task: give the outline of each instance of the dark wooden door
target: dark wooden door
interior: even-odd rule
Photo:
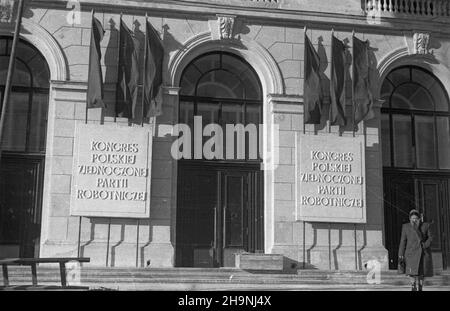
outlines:
[[[38,257],[41,222],[42,187],[43,171],[44,161],[42,157],[20,156],[9,155],[5,153],[2,158],[0,182],[0,257],[8,257],[12,256],[25,257]]]
[[[411,176],[398,174],[392,175],[385,174],[384,179],[384,191],[385,205],[384,209],[385,233],[385,245],[388,251],[389,257],[389,269],[396,269],[398,262],[398,249],[400,240],[402,224],[408,222],[409,211],[415,207],[414,181]]]
[[[430,222],[433,235],[432,252],[442,255],[442,265],[445,269],[448,265],[450,245],[448,241],[449,227],[449,214],[450,210],[449,201],[449,186],[448,177],[444,176],[433,176],[425,174],[399,173],[401,172],[389,173],[384,173],[384,194],[385,204],[384,212],[385,218],[385,237],[386,247],[389,253],[389,265],[390,269],[396,269],[398,261],[398,250],[400,239],[402,224],[409,222],[409,211],[414,208],[419,210],[424,215],[424,221]],[[436,261],[436,266],[441,264]],[[441,260],[440,255],[436,259]]]
[[[430,229],[433,235],[433,239],[431,247],[433,252],[438,253],[442,253],[442,267],[448,267],[448,254],[449,250],[448,239],[449,220],[448,181],[447,179],[420,177],[415,179],[418,205],[419,211],[424,215],[424,221],[431,223]]]
[[[176,230],[177,260],[177,266],[198,267],[212,267],[217,265],[215,250],[215,218],[217,207],[217,191],[218,183],[217,174],[212,170],[199,170],[194,167],[179,166],[178,189],[178,201]]]
[[[218,241],[219,254],[222,265],[228,267],[235,266],[235,254],[242,252],[255,252],[262,249],[263,216],[261,194],[262,190],[260,170],[250,171],[237,170],[224,171],[220,172],[221,178],[221,183],[220,187],[221,191],[220,201],[221,208],[220,212],[222,217],[217,218],[220,220],[218,229],[222,237]]]
[[[235,254],[241,252],[255,252],[263,249],[262,175],[258,167],[239,166],[222,164],[204,165],[180,162],[179,169],[177,220],[177,227],[176,234],[177,248],[176,262],[177,266],[196,267],[229,267],[235,265]]]

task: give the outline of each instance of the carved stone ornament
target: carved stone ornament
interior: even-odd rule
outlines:
[[[217,15],[219,28],[220,39],[232,39],[233,35],[233,30],[234,26],[235,16],[227,15]]]
[[[430,34],[428,33],[415,33],[413,37],[414,47],[414,53],[417,54],[428,54],[430,53],[429,48]]]
[[[13,12],[14,0],[0,0],[0,23],[11,23],[12,19]]]

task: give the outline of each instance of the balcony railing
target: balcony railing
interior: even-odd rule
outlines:
[[[431,17],[450,17],[450,0],[367,0],[366,5],[366,11],[371,14],[378,13],[382,15],[389,15],[393,16],[398,15],[405,15],[430,18]]]

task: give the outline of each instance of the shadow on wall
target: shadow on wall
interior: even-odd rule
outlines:
[[[117,266],[117,248],[125,242],[125,231],[127,226],[137,227],[138,220],[136,219],[106,218],[88,217],[90,224],[89,231],[90,237],[88,241],[81,242],[80,249],[80,256],[82,257],[89,256],[88,248],[91,244],[100,243],[104,244],[105,249],[105,266],[113,267]],[[140,219],[139,224],[140,228],[144,227],[148,227],[149,233],[149,237],[147,242],[143,243],[141,238],[138,239],[137,230],[135,242],[132,238],[127,243],[132,245],[133,243],[138,248],[136,252],[138,257],[136,260],[139,266],[144,267],[144,249],[152,242],[151,229],[154,224],[150,224],[149,219]],[[120,226],[120,233],[119,238],[112,236],[112,231],[115,231],[118,226]],[[101,236],[105,238],[99,239],[95,237],[100,233],[96,230],[101,230]],[[82,228],[82,231],[87,230]],[[108,234],[109,236],[109,242],[108,239]]]
[[[169,32],[170,28],[169,25],[165,24],[162,27],[162,40],[163,42],[166,55],[169,55],[171,52],[176,51],[183,49],[184,45],[175,39],[175,37]],[[168,65],[168,56],[164,62],[164,66],[167,67]]]
[[[34,16],[34,12],[28,6],[24,6],[23,13],[23,18],[28,19],[32,18]],[[14,23],[15,23],[15,19],[14,16],[17,16],[17,12],[18,8],[16,4],[14,7],[13,13],[12,14]],[[16,3],[18,3],[17,1]]]
[[[327,127],[329,119],[331,106],[330,91],[330,85],[331,81],[325,72],[326,72],[330,64],[329,65],[326,49],[323,44],[324,39],[321,35],[318,39],[318,50],[317,50],[320,60],[320,68],[319,66],[321,85],[322,83],[323,107],[323,111],[321,121],[321,123],[314,126],[315,134],[319,131],[323,130]],[[351,72],[352,60],[352,55],[348,45],[350,41],[347,37],[343,41],[347,48],[345,55],[346,59],[345,68],[347,78],[345,82],[346,102],[346,117],[347,121],[345,126],[339,126],[339,133],[349,132],[353,131],[352,104],[352,76]]]
[[[236,21],[234,33],[234,37],[238,40],[240,41],[241,39],[241,35],[246,35],[250,33],[250,28],[245,24],[243,20],[239,19],[236,20]]]
[[[105,102],[108,106],[103,112],[103,117],[115,117],[116,114],[115,109],[117,99],[116,94],[118,74],[119,52],[119,26],[112,18],[108,21],[110,34],[104,56],[104,61],[106,68],[104,78]],[[143,71],[144,58],[145,40],[145,25],[143,25],[137,20],[133,20],[133,27],[127,24],[134,34],[138,45],[139,53],[138,57],[139,75],[139,82],[137,101],[135,109],[135,117],[129,120],[129,124],[140,124],[142,119],[142,93]],[[162,26],[162,36],[160,35],[164,46],[165,54],[163,62],[163,68],[167,68],[169,60],[168,55],[172,52],[183,48],[183,44],[177,41],[169,31],[170,27],[166,24]],[[158,29],[154,28],[159,34],[160,32]],[[144,121],[149,122],[148,117]]]
[[[331,103],[330,96],[330,85],[331,81],[325,73],[329,65],[328,58],[325,47],[323,45],[323,38],[321,35],[318,39],[318,54],[320,58],[320,75],[322,86],[322,93],[324,101],[323,111],[321,123],[315,126],[315,132],[325,129],[327,125],[327,120],[329,120],[329,115]],[[339,133],[341,134],[345,132],[352,132],[354,128],[352,114],[352,109],[353,105],[352,100],[352,90],[353,84],[351,68],[352,68],[352,54],[351,49],[349,46],[350,40],[346,37],[343,41],[347,48],[345,54],[346,60],[345,69],[347,78],[345,82],[346,102],[346,116],[347,122],[346,126],[339,126]],[[376,81],[371,84],[371,91],[375,100],[378,100],[378,87],[380,82],[380,71],[377,69],[378,63],[375,52],[379,49],[369,46],[370,82]],[[356,128],[355,131],[359,131],[359,126],[364,123],[360,123]],[[437,41],[435,44],[439,44]]]
[[[367,244],[367,238],[365,225],[359,224],[350,224],[328,223],[311,223],[313,232],[313,243],[309,248],[305,248],[303,256],[306,260],[304,264],[300,262],[298,264],[298,269],[317,269],[311,262],[311,254],[317,245],[318,235],[318,230],[323,231],[321,232],[327,231],[328,236],[329,258],[329,267],[333,270],[337,270],[341,269],[338,259],[338,252],[343,244],[343,231],[352,231],[354,232],[363,231],[363,241],[362,245],[356,243],[355,265],[357,270],[361,270],[363,266],[361,253],[365,248]],[[335,231],[338,230],[338,240],[337,245],[331,245],[333,238],[331,234],[331,230]],[[354,233],[354,238],[358,238],[357,237]],[[293,264],[294,262],[286,264]]]
[[[105,95],[105,103],[107,104],[107,108],[103,112],[103,116],[111,117],[115,117],[116,113],[115,108],[117,100],[117,91],[119,55],[119,38],[120,34],[119,30],[120,26],[111,18],[109,21],[110,29],[110,34],[109,41],[107,45],[104,57],[104,61],[106,68],[104,79],[105,83],[104,91]],[[142,25],[139,21],[134,20],[132,28],[131,25],[126,25],[133,30],[138,48],[138,66],[139,64],[138,92],[136,104],[134,112],[134,118],[128,120],[129,124],[141,124],[142,116],[142,80],[143,74],[144,52],[145,34],[141,29]]]
[[[283,269],[282,271],[278,270],[263,270],[247,269],[243,269],[243,270],[252,274],[297,274],[297,271],[302,269],[309,270],[315,270],[319,269],[315,266],[305,262],[299,261],[294,260],[286,256],[283,256]]]
[[[121,232],[119,241],[117,241],[117,243],[112,246],[111,247],[111,264],[110,262],[111,267],[114,267],[116,262],[116,248],[124,241],[125,235],[125,225],[124,223],[120,223]]]
[[[307,262],[299,261],[294,260],[285,256],[283,256],[283,271],[284,273],[295,274],[299,269],[303,269],[314,270],[318,269],[317,267]]]
[[[442,46],[440,39],[438,39],[432,36],[430,36],[429,49],[431,50],[431,54],[433,57],[434,62],[432,63],[439,63],[435,58],[433,52],[433,50],[437,50],[441,48]]]

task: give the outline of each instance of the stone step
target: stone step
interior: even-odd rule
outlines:
[[[134,272],[143,273],[147,272],[156,273],[166,273],[170,274],[185,273],[234,273],[238,272],[247,273],[254,273],[254,271],[248,269],[246,270],[235,268],[136,268],[132,267],[128,268],[120,267],[97,267],[81,266],[82,270],[87,271],[98,271],[102,273]],[[337,275],[342,274],[367,274],[367,271],[363,270],[328,270],[306,269],[299,269],[287,272],[272,272],[268,271],[263,273],[266,274],[301,274],[328,274],[332,273]],[[53,266],[45,265],[37,265],[37,270],[48,271],[52,271],[59,270],[58,266],[52,265]],[[9,266],[7,270],[29,270],[30,268],[26,266]],[[397,275],[397,272],[393,270],[388,270],[381,273],[392,275]],[[450,270],[449,273],[445,270],[437,273],[440,274],[450,274]]]
[[[246,279],[233,278],[228,280],[224,279],[210,278],[212,279],[200,278],[191,279],[185,278],[174,279],[160,278],[100,278],[81,277],[81,284],[101,283],[105,284],[116,283],[192,283],[217,283],[238,284],[242,283],[249,284],[363,284],[367,284],[367,280],[355,280],[351,279],[331,280],[305,279],[290,280],[276,279],[263,279],[257,280],[248,278]],[[410,280],[406,279],[390,280],[381,279],[381,284],[402,285],[408,285]],[[433,285],[450,285],[448,280],[430,278],[426,280],[426,284]],[[38,276],[38,284],[51,283],[59,283],[60,281],[59,277],[43,278]],[[31,283],[31,278],[10,278],[10,283],[12,284]]]
[[[210,274],[206,273],[202,274],[175,274],[153,273],[96,273],[98,272],[91,273],[83,271],[81,273],[81,278],[93,278],[110,279],[108,278],[121,279],[133,278],[140,279],[154,279],[158,278],[169,279],[219,279],[228,280],[232,278],[237,279],[268,280],[280,280],[291,281],[308,280],[332,280],[337,281],[341,280],[344,281],[348,280],[365,282],[367,275],[310,275],[312,274],[280,275],[252,274],[231,273],[221,274]],[[44,273],[38,270],[37,276],[40,278],[59,277],[59,271],[48,271]],[[10,273],[10,278],[31,278],[30,272],[22,271],[18,272],[12,271]],[[393,276],[381,274],[381,278],[387,280],[399,280],[404,279],[404,276]],[[450,279],[446,276],[436,276],[435,279]]]
[[[365,278],[368,272],[366,271],[340,271],[318,270],[300,270],[289,273],[260,273],[260,272],[235,269],[220,270],[218,269],[166,269],[128,268],[93,268],[81,267],[82,274],[89,275],[114,275],[118,276],[137,275],[151,275],[155,276],[160,275],[168,276],[195,275],[218,277],[229,275],[237,275],[257,277],[259,276],[266,277],[272,277],[295,278],[302,276],[322,277],[326,278],[337,277],[360,277]],[[9,271],[10,275],[17,274],[29,275],[30,267],[9,267]],[[38,274],[53,274],[60,271],[58,268],[42,267],[37,267]],[[391,278],[404,277],[398,274],[394,271],[382,271],[381,275],[385,277]],[[446,272],[439,272],[435,274],[444,277],[449,277],[450,273]]]
[[[81,274],[81,281],[83,285],[103,284],[103,286],[120,285],[145,287],[145,284],[188,284],[246,284],[258,286],[269,285],[323,285],[354,285],[367,286],[366,278],[367,272],[363,271],[340,271],[308,270],[300,270],[295,274],[259,274],[237,269],[151,269],[98,268],[83,268]],[[44,267],[38,267],[37,274],[39,284],[58,284],[60,280],[59,269]],[[19,285],[32,283],[29,267],[10,267],[10,283]],[[409,280],[403,275],[399,275],[394,271],[386,271],[381,273],[381,283],[385,285],[409,285]],[[426,285],[445,286],[450,284],[450,274],[445,273],[426,280]],[[1,277],[0,282],[4,282]]]

